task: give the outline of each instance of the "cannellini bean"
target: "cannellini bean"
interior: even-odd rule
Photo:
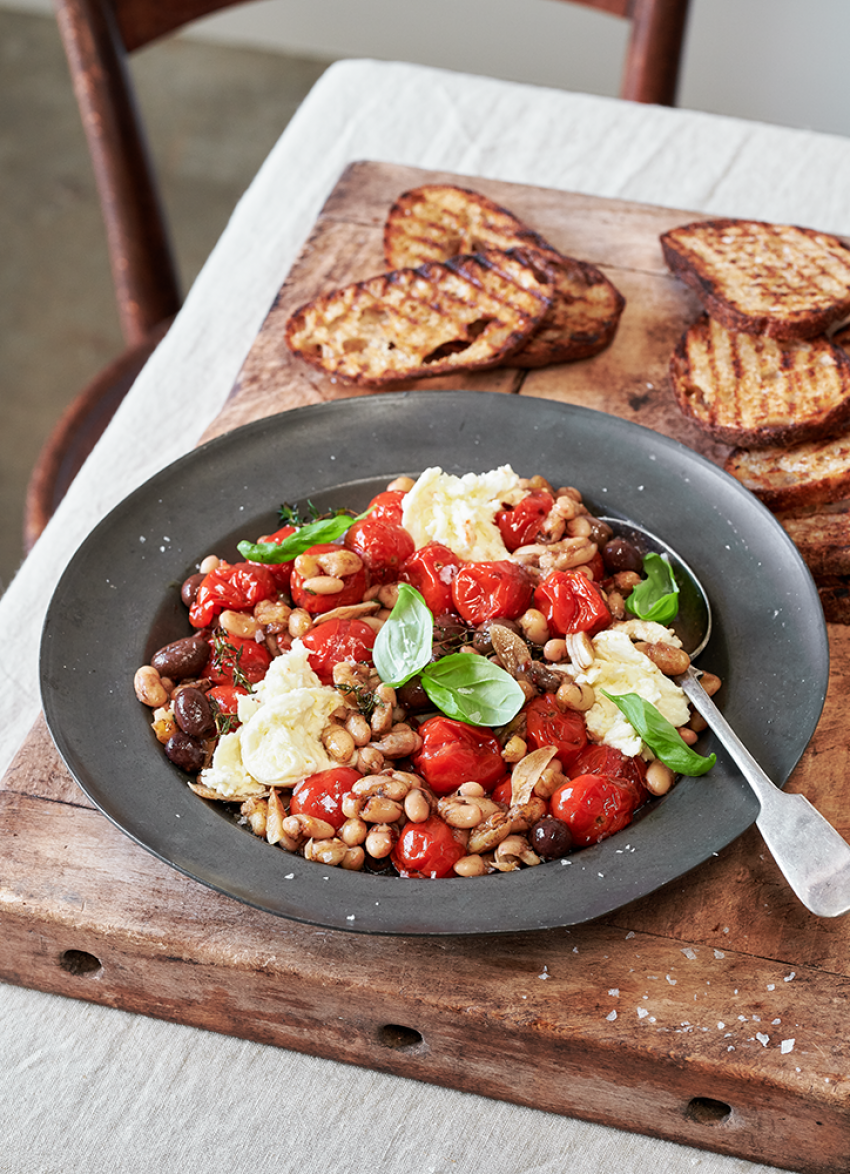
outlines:
[[[334,576],[326,575],[319,575],[309,578],[305,578],[302,585],[304,590],[309,594],[321,595],[326,596],[340,593],[344,589],[345,585],[343,579]]]
[[[665,794],[670,790],[674,779],[674,772],[667,765],[656,759],[648,765],[646,775],[646,788],[652,794],[658,796]]]
[[[137,670],[134,677],[134,689],[137,700],[155,709],[165,706],[169,699],[169,695],[162,682],[159,672],[151,666],[145,665]]]

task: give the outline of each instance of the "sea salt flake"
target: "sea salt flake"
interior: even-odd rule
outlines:
[[[673,978],[668,974],[665,976],[667,981],[671,986],[677,984],[677,980]]]
[[[689,960],[695,960],[697,956],[696,951],[689,947],[681,949],[681,953]]]
[[[789,1053],[793,1050],[795,1042],[794,1038],[781,1040],[780,1049],[781,1053],[785,1054]]]
[[[766,990],[771,991],[775,990],[775,984],[771,983],[767,984]]]
[[[608,994],[613,997],[619,997],[620,991],[619,993],[619,988],[611,988],[608,990]]]
[[[789,975],[784,977],[783,980],[785,982],[789,982],[793,980],[796,976],[796,972],[792,971]]]
[[[646,1008],[641,1007],[637,1007],[637,1014],[640,1019],[647,1017],[649,1013]]]
[[[725,1029],[726,1024],[722,1021],[718,1021],[717,1026],[717,1030],[721,1030]]]
[[[768,1045],[770,1037],[764,1033],[758,1032],[755,1038],[765,1047]]]
[[[606,1020],[612,1022],[617,1019],[617,1010],[613,1010],[606,1016]]]
[[[722,950],[714,949],[714,957],[717,959],[721,959],[725,958],[725,954]]]

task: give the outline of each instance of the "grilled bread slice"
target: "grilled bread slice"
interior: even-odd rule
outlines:
[[[794,444],[824,438],[850,422],[850,359],[843,349],[833,345],[823,336],[810,340],[789,341],[729,331],[715,320],[703,315],[682,337],[670,361],[670,380],[681,411],[719,441],[747,448]]]
[[[696,291],[708,313],[729,329],[782,339],[813,338],[850,313],[850,250],[836,237],[800,227],[741,220],[725,219],[692,223],[674,229],[660,236],[662,249],[670,270]]]
[[[787,510],[837,501],[850,494],[850,432],[844,431],[831,438],[788,446],[772,446],[761,449],[735,449],[726,460],[724,468],[773,510]]]
[[[502,252],[492,250],[458,258],[447,263],[429,262],[416,268],[399,269],[321,296],[298,309],[287,322],[285,336],[289,349],[323,371],[348,382],[373,386],[420,377],[493,366],[520,347],[541,322],[550,305],[553,289],[550,277],[532,254],[517,250]]]
[[[820,600],[827,622],[846,625],[850,623],[850,577],[846,576],[830,576],[817,583],[817,587]]]
[[[841,502],[833,508],[800,514],[780,515],[779,520],[795,544],[814,577],[821,580],[828,576],[850,575],[850,502]]]
[[[548,315],[528,343],[503,365],[530,369],[590,357],[608,346],[615,334],[626,300],[597,267],[562,255],[541,236],[508,211],[481,194],[457,186],[433,184],[405,192],[391,207],[384,228],[384,252],[389,266],[417,265],[428,260],[445,261],[458,254],[475,252],[481,248],[508,249],[531,248],[550,266],[556,291]]]

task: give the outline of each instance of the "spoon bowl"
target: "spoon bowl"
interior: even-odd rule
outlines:
[[[850,846],[803,795],[786,793],[774,785],[732,729],[700,683],[701,672],[692,665],[675,680],[735,762],[761,805],[756,823],[778,867],[801,902],[816,915],[834,917],[850,912]],[[679,613],[671,625],[693,661],[707,646],[711,633],[711,609],[708,597],[696,574],[676,552],[654,534],[629,519],[607,516],[602,518],[617,536],[631,542],[642,555],[652,552],[667,556],[679,587]]]

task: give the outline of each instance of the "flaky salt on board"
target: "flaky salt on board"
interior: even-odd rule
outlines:
[[[746,448],[793,444],[825,438],[850,422],[850,360],[844,350],[822,336],[809,340],[788,341],[731,331],[705,315],[684,333],[670,361],[670,382],[681,410],[716,440]]]
[[[544,318],[554,293],[550,275],[533,254],[517,249],[506,252],[487,250],[450,260],[395,270],[315,298],[295,312],[286,323],[286,343],[293,352],[327,373],[351,383],[374,386],[414,378],[494,366],[521,347]]]
[[[850,250],[835,236],[796,226],[777,225],[756,221],[724,219],[683,224],[661,235],[661,247],[669,269],[696,292],[708,314],[729,329],[784,339],[813,338],[850,314]]]
[[[384,255],[390,267],[417,265],[428,260],[445,261],[459,254],[473,253],[483,248],[505,250],[519,247],[533,249],[550,269],[555,289],[549,313],[527,343],[503,364],[511,367],[534,368],[590,357],[608,346],[614,337],[626,300],[596,266],[561,254],[539,234],[506,209],[477,192],[453,185],[424,185],[403,194],[391,207],[384,228]]]

